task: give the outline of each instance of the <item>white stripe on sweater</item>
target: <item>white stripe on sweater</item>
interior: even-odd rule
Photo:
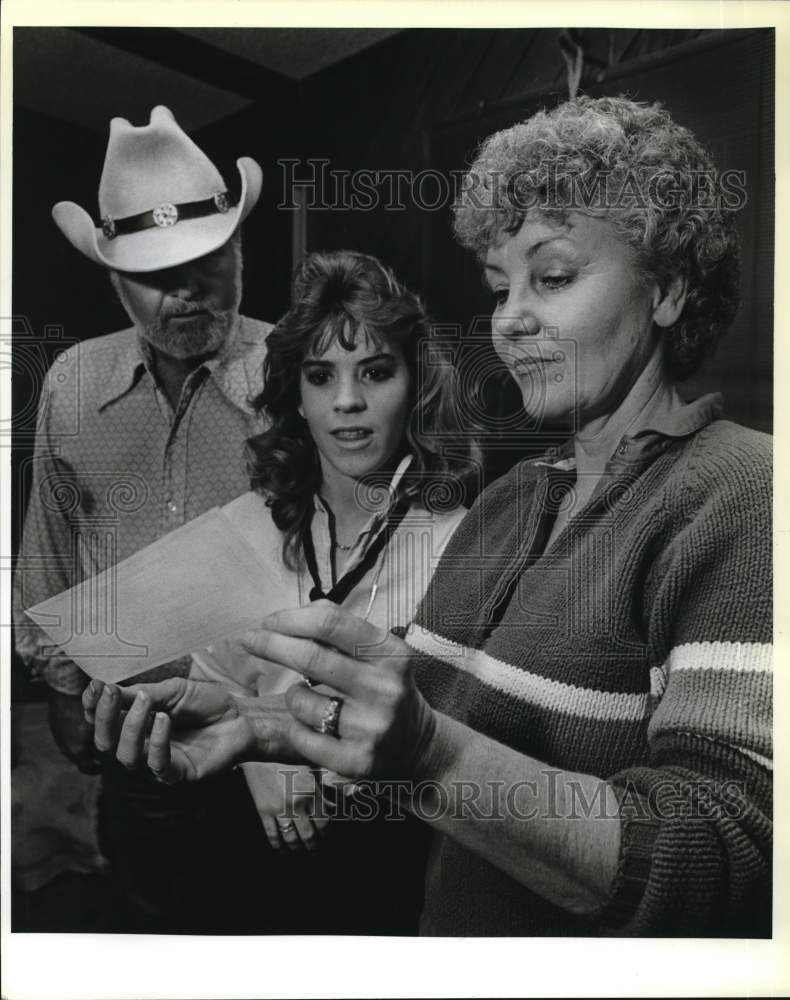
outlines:
[[[735,750],[753,760],[768,770],[773,771],[773,763],[772,759],[742,746],[732,745]]]
[[[437,659],[474,677],[505,695],[545,709],[594,720],[632,722],[644,719],[648,716],[649,695],[645,693],[628,693],[606,692],[567,684],[537,675],[490,656],[485,652],[456,644],[413,623],[407,632],[406,641],[419,652]]]
[[[677,646],[671,652],[667,662],[661,669],[670,671],[683,670],[706,670],[771,673],[772,669],[772,658],[773,648],[771,643],[748,643],[711,641],[690,643]]]

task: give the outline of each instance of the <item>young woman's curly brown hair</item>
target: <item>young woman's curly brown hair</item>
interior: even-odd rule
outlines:
[[[377,344],[387,341],[400,347],[411,377],[410,413],[400,451],[393,459],[409,453],[414,457],[400,489],[411,503],[435,511],[452,509],[463,502],[466,480],[479,470],[479,452],[473,424],[464,420],[462,400],[456,389],[457,375],[447,347],[436,337],[420,299],[397,280],[392,271],[373,256],[351,251],[309,254],[295,276],[292,306],[268,336],[263,389],[252,404],[272,422],[268,430],[248,441],[248,461],[252,488],[267,497],[274,521],[284,536],[283,555],[287,565],[295,567],[301,555],[300,536],[312,516],[315,495],[321,488],[321,464],[307,423],[299,413],[302,363],[309,354],[321,355],[334,341],[351,351],[361,336]]]

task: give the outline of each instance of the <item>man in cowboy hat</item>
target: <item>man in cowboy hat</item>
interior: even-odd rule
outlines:
[[[133,325],[125,330],[81,343],[56,359],[42,394],[31,493],[15,582],[16,644],[23,661],[40,671],[50,688],[50,721],[59,747],[85,771],[102,771],[101,843],[141,930],[230,932],[261,927],[247,922],[241,882],[234,883],[232,864],[243,859],[246,834],[251,851],[259,842],[258,818],[241,783],[224,780],[187,796],[95,760],[79,699],[88,678],[70,661],[47,646],[47,639],[21,611],[117,562],[210,508],[223,505],[248,488],[244,459],[244,440],[263,429],[248,401],[259,390],[268,324],[239,315],[241,284],[240,226],[259,198],[262,176],[256,161],[239,158],[240,194],[232,196],[215,166],[178,125],[167,107],[154,107],[147,125],[136,128],[123,118],[113,118],[99,192],[99,219],[72,202],[59,202],[52,211],[56,224],[76,248],[107,270]],[[174,663],[153,672],[161,677],[188,670],[188,663]]]

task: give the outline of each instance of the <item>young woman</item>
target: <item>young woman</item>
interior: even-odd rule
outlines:
[[[453,368],[434,339],[422,304],[377,259],[363,254],[343,251],[308,256],[295,279],[293,306],[268,337],[263,390],[254,405],[272,421],[269,430],[248,442],[253,490],[225,507],[226,514],[272,569],[272,590],[262,598],[261,614],[327,597],[386,630],[406,629],[450,535],[463,516],[464,480],[473,469],[474,439],[459,429]],[[287,870],[287,900],[281,900],[284,931],[408,932],[415,929],[420,887],[409,823],[362,823],[357,833],[339,819],[332,831],[315,774],[309,768],[251,763],[242,767],[271,848],[302,854],[300,862],[279,861],[280,874]],[[222,681],[242,694],[282,693],[301,677],[281,665],[262,665],[231,637],[196,655],[193,676]],[[361,850],[377,868],[390,865],[390,876],[373,880],[365,866],[355,890],[349,891],[347,870],[343,876],[342,902],[329,915],[306,912],[296,885],[303,874],[315,886],[318,875],[302,855],[315,853],[323,833],[320,880],[326,886],[327,851],[338,869],[359,862]]]

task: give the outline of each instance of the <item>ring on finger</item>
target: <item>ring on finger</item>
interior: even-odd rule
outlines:
[[[167,769],[155,769],[149,765],[149,770],[154,780],[158,783],[166,785],[172,785],[177,783],[169,777]]]
[[[287,820],[279,823],[279,828],[281,832],[285,833],[289,832],[295,828],[295,822],[291,820]]]
[[[339,738],[338,730],[340,714],[343,704],[343,699],[338,697],[331,697],[327,700],[327,704],[320,721],[319,730],[321,734]]]

